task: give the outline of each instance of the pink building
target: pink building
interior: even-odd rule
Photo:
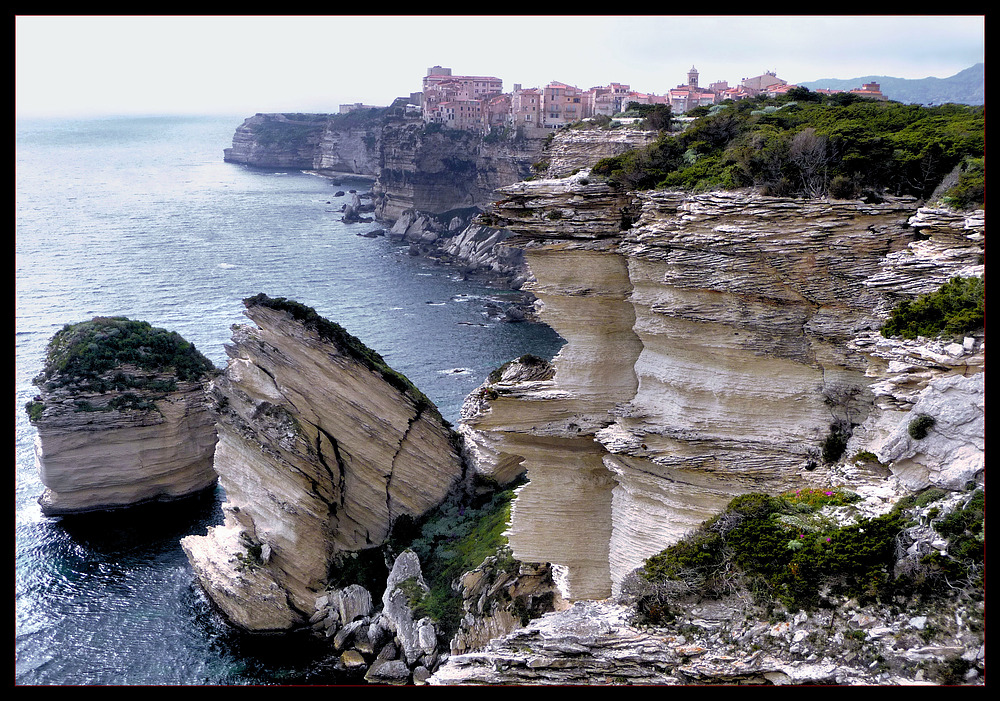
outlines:
[[[423,80],[422,107],[423,119],[427,122],[435,122],[463,129],[473,128],[480,129],[485,128],[482,118],[484,111],[483,101],[502,93],[502,79],[488,76],[458,76],[452,75],[451,69],[436,66],[429,69]]]
[[[587,92],[588,102],[588,117],[601,115],[610,117],[626,108],[629,101],[629,96],[635,94],[628,85],[617,83],[612,83],[606,86],[593,87]]]
[[[688,74],[688,81],[686,85],[679,85],[668,93],[669,104],[673,113],[678,114],[685,113],[700,106],[715,104],[718,99],[716,93],[709,89],[699,87],[698,82],[699,73],[693,65]]]
[[[478,100],[454,100],[440,103],[437,108],[435,121],[451,128],[474,131],[484,131],[484,124],[482,102]]]
[[[543,126],[548,129],[555,129],[582,119],[585,115],[584,107],[588,104],[583,91],[576,87],[556,81],[552,81],[542,90],[542,104]]]
[[[522,90],[520,84],[515,84],[513,93],[511,97],[511,121],[514,127],[522,126],[537,128],[542,126],[542,92],[536,88]]]

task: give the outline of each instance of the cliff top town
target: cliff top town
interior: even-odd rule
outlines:
[[[713,105],[726,100],[739,100],[764,95],[774,97],[796,87],[769,71],[759,75],[742,79],[739,85],[731,87],[727,81],[716,81],[703,88],[699,84],[699,73],[694,65],[688,72],[686,83],[680,84],[661,95],[636,91],[626,84],[616,82],[583,90],[575,86],[556,81],[551,82],[543,88],[524,88],[516,82],[511,92],[504,93],[502,79],[490,76],[453,75],[451,68],[435,66],[428,69],[423,79],[422,90],[409,96],[412,112],[419,112],[425,122],[440,124],[451,128],[488,133],[492,128],[516,126],[526,130],[548,132],[582,119],[603,116],[609,117],[626,109],[631,102],[644,105],[668,105],[674,114],[682,114],[701,106]],[[873,99],[887,101],[878,83],[868,83],[849,92]],[[344,113],[369,106],[357,103],[340,105],[340,112]],[[829,94],[844,91],[819,89],[818,93]]]

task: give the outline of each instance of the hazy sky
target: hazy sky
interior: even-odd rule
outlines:
[[[387,104],[395,97],[419,91],[428,66],[449,66],[455,74],[497,76],[508,91],[516,83],[535,88],[556,80],[584,88],[620,81],[639,91],[660,94],[685,81],[692,64],[699,70],[701,85],[724,79],[732,85],[769,70],[791,83],[875,75],[909,78],[948,77],[984,59],[984,16],[955,16],[581,16],[16,16],[16,112],[23,116],[169,113],[249,116],[256,112],[285,111],[335,112],[341,103]]]

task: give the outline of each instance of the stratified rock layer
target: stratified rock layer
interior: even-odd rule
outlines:
[[[216,440],[215,415],[206,390],[211,363],[177,335],[120,317],[99,317],[90,322],[65,327],[52,341],[45,371],[36,381],[41,391],[27,407],[36,430],[35,463],[45,490],[39,501],[44,514],[54,516],[120,508],[150,501],[167,501],[192,495],[212,487],[217,482],[212,462]],[[180,379],[174,366],[152,367],[142,361],[150,357],[148,344],[157,343],[166,358],[178,347],[192,369]],[[76,355],[88,347],[102,362],[83,371]],[[104,346],[105,339],[138,338],[133,348],[124,342],[117,348]]]
[[[329,572],[336,556],[381,545],[399,516],[418,516],[441,502],[464,470],[450,431],[431,402],[355,338],[300,304],[260,296],[246,300],[246,314],[257,326],[235,326],[228,368],[214,386],[221,410],[215,466],[227,496],[224,524],[210,529],[208,535],[188,537],[181,542],[204,588],[235,624],[251,630],[287,629],[305,623],[312,614],[317,593],[327,589]]]
[[[547,177],[564,177],[585,168],[590,168],[603,158],[616,156],[628,150],[642,148],[651,144],[659,136],[659,132],[633,129],[593,129],[582,129],[562,130],[555,132],[554,137],[543,153],[544,160],[549,163],[546,173]]]
[[[780,198],[747,193],[620,192],[582,172],[569,178],[524,182],[505,188],[494,207],[497,223],[514,232],[504,243],[521,247],[535,280],[525,286],[539,298],[540,317],[566,339],[550,378],[497,383],[466,420],[471,449],[492,469],[526,469],[529,480],[514,503],[509,539],[515,558],[565,566],[565,593],[571,599],[608,597],[628,572],[718,511],[735,495],[753,491],[776,492],[821,483],[830,476],[824,448],[834,429],[857,434],[847,443],[847,457],[879,440],[879,455],[909,472],[911,484],[952,484],[961,478],[941,476],[956,447],[902,446],[895,437],[917,398],[891,400],[895,387],[907,387],[899,364],[876,357],[884,345],[870,342],[896,302],[930,290],[952,275],[982,275],[983,219],[920,209],[912,198],[890,198],[877,202]],[[917,392],[935,377],[982,368],[980,341],[968,338],[948,363],[929,368]],[[981,450],[974,442],[959,473],[966,478],[981,476]],[[982,415],[975,383],[946,390]],[[962,415],[946,421],[953,436]]]

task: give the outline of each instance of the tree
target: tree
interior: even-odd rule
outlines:
[[[649,112],[646,118],[646,123],[650,129],[658,131],[670,130],[672,118],[672,112],[669,105],[656,105]]]
[[[826,191],[827,179],[827,169],[830,162],[830,158],[826,137],[818,134],[815,128],[809,127],[797,133],[793,138],[789,146],[789,156],[791,161],[798,170],[801,180],[802,189],[805,194],[812,197],[818,196]]]

